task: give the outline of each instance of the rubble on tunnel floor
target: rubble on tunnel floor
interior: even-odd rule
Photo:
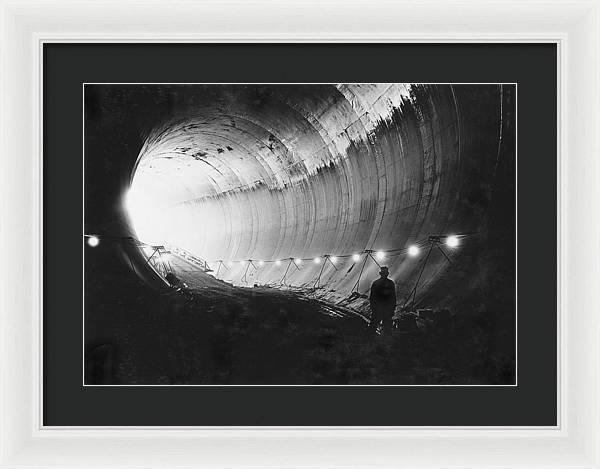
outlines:
[[[453,315],[453,320],[445,323],[433,323],[425,330],[408,331],[396,328],[390,336],[370,335],[364,319],[352,314],[330,314],[336,308],[291,291],[263,288],[242,289],[226,285],[221,289],[204,289],[194,292],[191,297],[151,294],[141,290],[137,299],[124,296],[98,302],[99,307],[89,311],[86,356],[86,383],[91,384],[295,384],[331,385],[362,384],[457,384],[506,383],[512,378],[510,356],[480,342],[486,340],[486,326],[480,315]]]

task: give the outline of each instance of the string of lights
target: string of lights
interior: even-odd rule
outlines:
[[[328,262],[335,266],[339,260],[351,258],[353,262],[357,262],[361,260],[365,254],[376,261],[383,261],[389,257],[394,257],[400,255],[407,255],[411,257],[418,257],[422,252],[424,247],[427,247],[433,241],[443,244],[449,248],[454,249],[460,245],[462,239],[473,235],[473,233],[467,234],[432,235],[425,239],[417,241],[406,247],[380,250],[366,249],[352,253],[340,254],[324,254],[320,256],[312,257],[298,257],[292,256],[273,259],[245,259],[229,260],[219,259],[206,262],[220,267],[231,268],[235,266],[251,266],[255,268],[262,267],[268,264],[274,264],[280,266],[292,263],[299,266],[305,263],[311,262],[317,265]]]
[[[435,245],[449,261],[450,260],[441,245],[454,249],[460,245],[463,239],[478,233],[467,233],[462,234],[431,235],[424,239],[419,240],[406,247],[376,250],[372,249],[366,249],[352,253],[340,254],[325,254],[314,257],[296,257],[292,256],[273,259],[255,259],[225,260],[221,259],[208,261],[199,258],[194,260],[207,266],[208,264],[216,266],[216,275],[218,276],[222,268],[228,270],[236,266],[246,267],[244,275],[245,278],[250,267],[256,270],[268,264],[273,264],[277,266],[286,266],[286,275],[291,265],[298,269],[305,263],[312,263],[321,266],[321,273],[327,263],[334,267],[342,260],[349,259],[354,263],[371,259],[378,265],[386,259],[406,254],[410,257],[419,257],[426,249]],[[160,248],[164,250],[164,246],[155,246],[144,243],[132,237],[119,238],[110,236],[91,234],[86,234],[87,244],[91,247],[97,247],[102,239],[126,241],[144,248]],[[176,254],[187,257],[193,256],[183,249],[175,247],[170,249]]]
[[[414,307],[417,301],[417,292],[420,281],[432,251],[437,248],[449,263],[453,264],[451,258],[442,246],[453,250],[459,247],[463,239],[479,233],[461,234],[431,235],[424,239],[417,241],[406,247],[381,250],[365,249],[359,252],[348,254],[325,254],[315,257],[289,257],[274,259],[250,259],[226,262],[221,259],[210,261],[206,261],[178,247],[170,247],[149,245],[131,237],[120,238],[116,237],[95,235],[84,235],[90,247],[97,247],[100,243],[100,239],[129,243],[140,247],[147,255],[147,262],[151,263],[162,275],[166,275],[167,271],[171,272],[172,268],[168,261],[171,252],[197,266],[205,272],[215,272],[215,277],[220,278],[221,269],[229,270],[236,265],[245,267],[241,278],[241,282],[248,283],[248,274],[251,267],[258,273],[265,264],[285,265],[285,270],[280,281],[269,285],[292,287],[288,282],[288,278],[291,274],[290,269],[300,270],[304,262],[321,265],[316,278],[296,287],[317,289],[328,284],[321,285],[321,279],[327,264],[337,271],[343,259],[351,259],[354,264],[361,262],[357,279],[352,288],[352,294],[360,293],[360,284],[363,271],[369,260],[373,261],[377,266],[381,267],[383,262],[388,258],[405,255],[415,258],[419,257],[421,253],[426,253],[420,265],[419,274],[415,284],[405,300],[403,308],[410,306]],[[211,269],[210,264],[216,265],[216,269]],[[163,273],[160,268],[161,261]]]

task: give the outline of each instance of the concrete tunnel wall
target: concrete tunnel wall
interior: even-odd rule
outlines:
[[[430,234],[459,234],[476,232],[481,226],[499,162],[503,134],[514,95],[513,86],[487,85],[354,85],[203,86],[177,115],[152,131],[140,152],[127,201],[132,225],[141,241],[178,246],[208,261],[269,260],[360,253],[367,249],[382,250],[400,249],[427,239]],[[357,279],[361,263],[355,265],[350,257],[337,260],[338,271],[329,265],[323,270],[321,295],[338,299],[349,295]],[[220,272],[220,277],[239,285],[280,283],[286,268],[285,260],[280,266],[269,262],[257,270],[238,264]],[[401,301],[414,284],[425,250],[415,259],[400,251],[387,254],[381,264],[388,265]],[[303,262],[298,270],[291,266],[286,281],[292,285],[312,285],[322,266],[311,262]],[[446,273],[449,265],[442,256],[432,256],[421,282],[425,290]],[[364,294],[377,274],[378,266],[370,260],[366,263],[359,289]],[[452,254],[457,259],[470,245],[467,237]]]

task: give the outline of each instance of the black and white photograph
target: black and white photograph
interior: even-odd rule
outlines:
[[[84,83],[83,91],[83,334],[82,373],[84,386],[515,386],[517,382],[516,227],[517,85],[513,83]]]

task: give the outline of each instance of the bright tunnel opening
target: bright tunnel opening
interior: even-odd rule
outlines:
[[[433,234],[445,234],[445,243],[455,255],[464,245],[454,233],[475,231],[479,220],[477,212],[461,202],[475,181],[479,186],[492,180],[497,149],[498,119],[502,96],[497,85],[473,86],[386,84],[342,84],[334,85],[199,85],[193,102],[181,107],[178,116],[159,124],[150,134],[141,149],[125,202],[130,223],[138,239],[146,244],[176,247],[206,261],[218,277],[241,286],[256,283],[306,285],[318,274],[328,290],[343,297],[355,289],[356,271],[350,268],[355,262],[363,266],[365,279],[377,278],[378,264],[385,263],[401,289],[413,282],[421,242]],[[432,269],[423,279],[424,286],[444,274],[446,259],[431,259]],[[481,111],[461,115],[460,108],[475,102]],[[485,155],[472,165],[472,154]],[[358,285],[358,290],[368,290],[367,282]]]

